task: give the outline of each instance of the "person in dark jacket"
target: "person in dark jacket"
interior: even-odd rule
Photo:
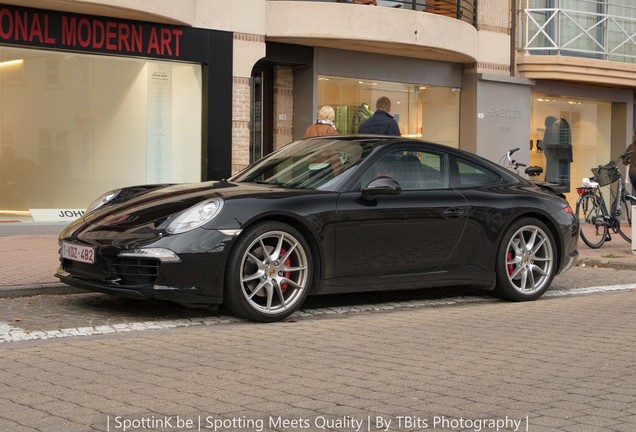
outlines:
[[[376,110],[372,117],[360,125],[359,133],[364,134],[369,134],[392,135],[399,136],[401,135],[398,124],[390,113],[391,111],[391,102],[388,97],[382,96],[376,102]]]
[[[633,190],[633,194],[636,195],[636,132],[634,135],[633,142],[626,148],[626,152],[629,152],[629,154],[623,161],[624,164],[629,166],[628,176]]]

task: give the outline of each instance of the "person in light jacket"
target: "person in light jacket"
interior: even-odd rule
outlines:
[[[334,110],[330,105],[325,105],[320,109],[318,117],[315,122],[306,129],[304,138],[309,138],[313,137],[338,134],[336,126],[334,122],[335,116]]]

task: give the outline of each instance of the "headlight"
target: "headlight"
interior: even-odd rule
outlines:
[[[93,211],[104,205],[110,201],[118,195],[121,191],[121,189],[117,189],[104,193],[88,206],[86,213]]]
[[[223,206],[223,200],[219,198],[215,198],[197,204],[184,211],[171,221],[166,230],[169,234],[176,234],[186,232],[201,226],[214,218],[219,213]]]

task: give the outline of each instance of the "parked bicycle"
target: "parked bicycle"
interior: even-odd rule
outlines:
[[[565,199],[564,193],[566,189],[562,185],[539,180],[536,178],[543,173],[543,168],[539,166],[527,166],[526,164],[519,162],[513,158],[513,154],[519,150],[518,147],[509,150],[506,154],[501,157],[499,161],[499,165],[503,166],[521,176],[520,168],[524,168],[523,172],[527,176],[530,181],[542,189],[547,190]]]
[[[610,230],[618,234],[631,244],[631,206],[636,204],[636,198],[628,193],[620,170],[617,166],[618,160],[623,160],[629,156],[629,152],[619,156],[616,160],[592,169],[594,176],[589,179],[584,177],[582,186],[577,188],[578,197],[576,205],[576,214],[581,222],[593,225],[594,229],[590,231],[582,228],[580,232],[581,238],[587,246],[594,249],[599,248],[607,241],[611,240]],[[609,210],[600,188],[614,183],[618,183],[615,191],[610,188],[612,200]]]

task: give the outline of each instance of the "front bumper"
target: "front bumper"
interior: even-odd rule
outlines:
[[[60,258],[60,266],[55,275],[60,281],[72,286],[90,291],[105,293],[127,298],[142,299],[161,299],[185,304],[210,305],[222,303],[226,260],[233,237],[217,231],[203,230],[194,236],[181,235],[167,236],[143,245],[122,242],[106,244],[101,244],[93,238],[90,243],[66,238],[61,240],[79,243],[95,247],[96,264],[89,264]]]
[[[99,292],[124,298],[139,299],[151,299],[164,300],[184,304],[209,305],[214,305],[222,303],[222,295],[208,295],[205,290],[195,287],[187,288],[171,286],[165,286],[153,284],[137,285],[119,285],[94,281],[75,276],[67,272],[61,265],[55,275],[60,281],[69,285],[75,287],[93,292]]]

